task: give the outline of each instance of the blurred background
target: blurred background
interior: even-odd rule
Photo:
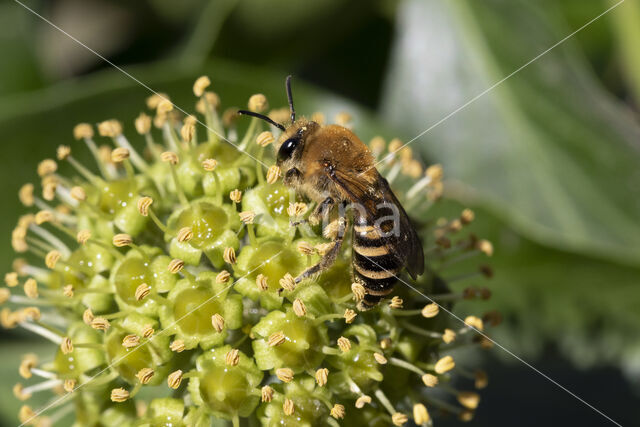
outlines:
[[[354,127],[364,140],[378,134],[408,141],[420,135],[410,146],[428,163],[443,163],[446,180],[442,212],[471,207],[477,213],[473,231],[493,241],[495,277],[486,283],[495,295],[481,309],[502,311],[505,322],[491,334],[501,344],[621,424],[640,425],[637,406],[640,389],[640,89],[640,0],[482,0],[316,0],[309,2],[278,0],[137,0],[23,0],[26,5],[155,90],[168,93],[179,107],[192,111],[195,101],[190,88],[196,76],[208,74],[226,106],[243,106],[251,93],[264,92],[273,106],[285,105],[284,76],[292,73],[298,112],[324,111],[328,117],[344,109],[354,116]],[[11,269],[10,233],[21,211],[16,192],[23,182],[34,179],[37,162],[52,155],[59,144],[73,144],[71,130],[76,123],[119,118],[129,132],[150,91],[12,0],[0,3],[0,191],[5,199],[0,220],[0,263],[4,272]],[[497,347],[477,360],[491,375],[473,425],[606,425],[609,421]],[[51,345],[14,330],[0,334],[3,362],[0,366],[4,386],[0,388],[0,425],[15,425],[19,403],[11,394],[21,354],[27,351],[51,353]],[[436,425],[456,425],[457,421],[443,419]]]

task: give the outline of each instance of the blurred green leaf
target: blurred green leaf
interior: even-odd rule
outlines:
[[[19,6],[12,2],[0,4],[0,52],[2,52],[2,65],[0,69],[0,97],[5,95],[39,87],[43,82],[33,42],[36,36],[34,29],[35,26],[33,20],[25,15]]]
[[[640,260],[640,128],[627,109],[603,91],[571,39],[567,40],[494,89],[434,128],[413,144],[413,148],[444,164],[452,195],[481,204],[511,224],[521,233],[540,242],[573,251],[637,265]],[[538,2],[491,0],[480,2],[461,0],[452,2],[407,0],[401,4],[397,26],[403,29],[397,41],[386,86],[386,99],[381,110],[410,137],[424,131],[574,31],[561,21],[556,5],[551,1]],[[610,14],[624,14],[624,4]],[[602,12],[611,5],[603,3]]]
[[[35,353],[41,360],[50,360],[54,354],[55,348],[54,344],[40,340],[25,340],[11,342],[7,341],[8,335],[4,333],[0,338],[2,342],[3,363],[0,366],[0,375],[3,380],[3,384],[0,388],[0,425],[18,425],[18,412],[23,403],[14,397],[12,390],[13,385],[19,382],[26,386],[29,384],[34,384],[38,382],[38,378],[34,377],[29,380],[21,378],[18,373],[18,369],[23,355],[27,353]],[[44,404],[49,393],[36,393],[32,399],[27,403],[34,408]]]
[[[473,279],[453,284],[455,289],[460,290],[469,285],[489,286],[493,297],[483,306],[477,302],[463,302],[456,307],[458,311],[472,313],[482,309],[487,311],[496,309],[504,315],[505,323],[490,331],[490,335],[507,348],[517,354],[529,357],[539,355],[551,342],[579,367],[609,364],[621,367],[634,376],[640,372],[640,344],[636,338],[640,322],[640,268],[634,268],[541,245],[523,236],[485,210],[476,208],[476,219],[468,230],[493,242],[495,254],[487,260],[496,274],[491,280]],[[457,215],[464,206],[452,201],[443,201],[430,213],[435,216]],[[477,267],[478,259],[471,259],[457,264],[458,273],[468,272]]]

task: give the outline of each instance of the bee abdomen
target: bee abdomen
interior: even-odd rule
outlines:
[[[363,285],[366,291],[365,297],[360,306],[365,309],[374,307],[382,298],[392,292],[394,286],[397,280],[396,276],[402,267],[395,256],[389,253],[389,250],[384,243],[384,239],[378,238],[374,235],[366,235],[355,230],[353,242],[353,248],[352,261],[354,273],[354,279],[359,283]]]

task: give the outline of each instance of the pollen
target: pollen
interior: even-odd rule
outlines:
[[[24,289],[25,295],[29,298],[34,299],[38,298],[39,294],[38,293],[38,285],[35,279],[31,278],[30,278],[25,281],[24,285]]]
[[[271,402],[273,398],[274,394],[274,390],[270,386],[266,385],[261,388],[261,401],[264,402]]]
[[[166,151],[161,153],[161,160],[166,163],[169,163],[173,165],[178,165],[179,161],[178,155],[174,152],[170,151]]]
[[[281,174],[281,170],[279,166],[275,165],[273,165],[268,169],[266,179],[268,184],[273,184],[277,181]]]
[[[315,379],[318,386],[322,387],[326,385],[327,384],[329,371],[327,368],[320,368],[322,369],[318,369],[315,373]]]
[[[343,336],[342,336],[337,340],[337,344],[341,351],[345,353],[351,350],[352,345],[350,340],[347,338]]]
[[[185,344],[183,340],[176,340],[170,343],[170,350],[174,352],[179,353],[185,350]]]
[[[278,331],[280,332],[275,332],[270,335],[267,342],[270,347],[274,347],[278,346],[282,344],[286,341],[286,337],[282,331]]]
[[[147,339],[151,338],[155,332],[155,331],[151,325],[146,325],[142,330],[142,336]]]
[[[201,164],[204,170],[208,172],[214,171],[218,164],[217,160],[210,158],[209,159],[205,159]]]
[[[184,267],[184,261],[180,259],[172,259],[169,263],[167,269],[170,273],[175,274],[179,273]]]
[[[268,289],[268,278],[264,275],[259,273],[256,277],[256,284],[261,291],[267,291]]]
[[[223,256],[223,260],[227,263],[232,265],[236,263],[237,261],[235,250],[231,247],[228,247],[224,249]]]
[[[401,426],[407,423],[408,419],[407,415],[404,414],[399,412],[397,412],[392,415],[392,421],[395,426]]]
[[[54,220],[54,216],[52,212],[47,210],[43,210],[45,211],[39,211],[35,216],[35,224],[40,225]]]
[[[347,308],[344,313],[343,317],[344,317],[346,323],[349,324],[353,323],[353,322],[357,316],[357,314],[354,310]]]
[[[425,175],[430,178],[432,182],[439,182],[443,177],[443,170],[442,165],[438,164],[436,164],[428,167],[425,171]]]
[[[6,285],[10,287],[15,287],[19,284],[18,275],[16,272],[10,272],[5,274],[4,279]]]
[[[420,425],[427,424],[430,420],[430,416],[424,404],[415,404],[413,407],[413,416],[415,424]]]
[[[68,393],[69,393],[73,392],[77,384],[77,381],[74,379],[66,379],[63,384],[63,389]]]
[[[355,301],[359,302],[363,300],[366,292],[364,286],[358,283],[354,283],[351,285],[351,289],[354,296]]]
[[[362,409],[366,404],[370,404],[372,400],[372,398],[370,396],[366,395],[362,395],[357,399],[355,403],[355,407],[358,409]]]
[[[295,279],[293,277],[290,273],[286,273],[279,281],[279,283],[282,287],[283,288],[288,291],[292,291],[295,289],[296,285]]]
[[[123,234],[117,234],[112,238],[112,242],[114,246],[119,247],[123,247],[131,245],[133,242],[133,240],[131,236],[127,234],[121,233]]]
[[[224,270],[221,271],[221,272],[217,274],[216,279],[216,283],[223,284],[228,282],[231,275],[228,271]]]
[[[294,203],[290,203],[287,209],[287,212],[290,217],[298,217],[302,216],[307,212],[308,208],[307,204],[305,203],[300,202],[296,202]]]
[[[480,399],[479,395],[477,393],[468,391],[465,391],[458,393],[457,398],[458,402],[463,406],[468,409],[472,410],[476,409],[479,403]]]
[[[343,405],[339,404],[335,404],[330,411],[330,414],[333,418],[338,419],[343,419],[345,415],[345,408]]]
[[[90,124],[84,123],[80,123],[75,126],[73,130],[73,135],[75,140],[85,139],[89,139],[93,138],[94,134],[93,128]]]
[[[266,97],[262,94],[255,94],[250,97],[248,102],[248,106],[249,110],[253,112],[262,113],[268,109],[268,102]]]
[[[241,202],[242,198],[242,191],[238,190],[239,189],[235,189],[231,191],[229,195],[230,200],[235,203],[238,204]]]
[[[95,317],[91,309],[89,308],[87,308],[83,313],[82,318],[84,323],[88,325],[91,325]]]
[[[212,315],[211,319],[212,325],[216,332],[221,333],[223,330],[225,325],[225,321],[223,317],[219,314],[217,313],[213,315]]]
[[[173,104],[170,100],[166,99],[162,99],[158,104],[156,111],[158,115],[165,115],[172,111],[174,109],[174,105]]]
[[[167,379],[167,383],[170,388],[175,389],[179,388],[180,385],[182,381],[183,375],[183,371],[181,370],[176,370],[169,375]]]
[[[443,374],[451,370],[455,367],[455,363],[452,357],[450,356],[444,356],[436,362],[434,369],[437,374]]]
[[[130,157],[130,153],[128,149],[123,147],[119,147],[114,149],[113,149],[111,153],[111,161],[115,163],[120,163],[129,158]]]
[[[432,318],[436,316],[439,312],[439,308],[437,304],[433,303],[432,303],[425,305],[421,311],[421,315],[426,318]]]
[[[193,86],[193,92],[196,97],[201,97],[204,93],[207,87],[209,87],[211,83],[210,78],[206,76],[202,76],[197,79],[196,80]]]
[[[9,300],[11,296],[11,293],[9,289],[5,288],[0,288],[0,305],[3,304]]]
[[[146,104],[149,109],[153,110],[157,109],[160,103],[164,100],[169,100],[169,96],[163,93],[154,93],[154,94],[148,97],[146,101]]]
[[[295,411],[295,407],[294,403],[291,399],[285,398],[283,405],[283,411],[285,415],[289,416],[293,415]]]
[[[315,249],[312,245],[305,241],[301,241],[296,244],[296,248],[301,254],[306,255],[311,255],[315,253]]]
[[[114,138],[122,134],[122,126],[120,122],[116,120],[108,120],[102,122],[98,124],[98,132],[100,136],[109,137]]]
[[[136,376],[142,385],[143,384],[148,384],[151,380],[155,373],[153,369],[149,368],[142,368],[137,372]]]
[[[29,353],[22,356],[22,360],[20,363],[20,367],[18,368],[18,372],[22,378],[28,379],[32,377],[31,369],[35,368],[38,364],[38,356],[32,353]]]
[[[486,372],[481,370],[478,370],[474,372],[474,384],[477,389],[483,389],[487,387],[488,385],[488,380],[489,382],[488,376]]]
[[[292,369],[288,368],[280,368],[275,371],[277,378],[281,380],[283,382],[288,383],[292,381],[294,376],[294,373]]]
[[[268,131],[264,131],[259,134],[256,138],[256,143],[262,147],[265,147],[275,142],[275,139],[272,133]]]
[[[24,386],[20,383],[18,383],[14,385],[13,389],[13,393],[15,397],[19,400],[24,401],[29,399],[33,395],[30,393],[25,393],[24,390]]]
[[[57,263],[60,259],[61,258],[61,254],[60,252],[56,250],[51,250],[53,251],[48,252],[45,257],[45,264],[48,268],[53,269],[54,269]]]
[[[135,120],[135,127],[138,134],[143,135],[148,134],[151,129],[151,117],[145,113],[141,113]]]
[[[63,295],[68,298],[73,298],[74,296],[74,289],[73,285],[69,284],[70,285],[65,285],[63,288]]]
[[[129,334],[131,335],[126,335],[123,339],[122,343],[123,347],[128,348],[132,348],[138,346],[140,343],[140,337],[134,334]]]
[[[69,146],[63,145],[59,145],[56,151],[56,158],[60,161],[64,160],[68,157],[69,157],[71,153],[71,149]]]
[[[86,200],[87,199],[87,195],[85,191],[82,187],[78,186],[75,186],[71,188],[70,193],[71,197],[75,200],[81,202]]]
[[[234,366],[238,365],[240,357],[239,354],[239,350],[237,349],[233,349],[226,353],[225,358],[225,363],[229,366]]]
[[[42,161],[38,164],[37,170],[37,174],[41,177],[45,177],[54,173],[57,171],[57,164],[54,160],[50,159],[46,159]]]
[[[301,299],[297,298],[293,301],[293,305],[292,305],[294,313],[299,317],[302,317],[306,315],[307,311],[305,304]]]
[[[178,242],[182,243],[190,241],[193,237],[194,235],[193,231],[191,227],[182,227],[178,232],[176,237]]]
[[[452,342],[456,339],[456,333],[452,330],[447,328],[446,330],[445,328],[443,335],[442,334],[442,339],[444,343],[448,344]]]
[[[195,135],[196,130],[195,125],[194,125],[190,123],[185,123],[182,127],[180,131],[181,136],[184,142],[191,142],[193,139]]]
[[[137,203],[137,207],[140,214],[144,216],[148,216],[149,208],[153,202],[153,199],[150,197],[145,197],[147,196],[140,198]]]
[[[32,206],[34,203],[34,184],[28,183],[23,185],[20,189],[18,194],[20,202],[25,206],[28,207]]]
[[[438,383],[438,377],[432,374],[427,373],[421,376],[421,378],[426,387],[435,387]]]
[[[382,364],[387,364],[388,362],[385,356],[381,353],[375,352],[377,353],[373,353],[373,356],[377,363]]]
[[[477,243],[477,249],[479,250],[486,255],[490,257],[493,255],[494,249],[493,251],[493,246],[491,242],[483,239],[484,240],[479,240]]]
[[[484,327],[483,320],[475,316],[468,316],[463,320],[466,325],[479,331],[483,331]]]
[[[403,306],[403,299],[397,296],[394,296],[390,302],[389,306],[393,309],[401,309]]]
[[[253,224],[255,217],[256,216],[254,211],[248,210],[250,211],[244,211],[239,213],[240,220],[245,224]]]
[[[95,317],[91,322],[91,327],[97,330],[105,331],[109,329],[110,325],[110,322],[106,319],[102,317]]]

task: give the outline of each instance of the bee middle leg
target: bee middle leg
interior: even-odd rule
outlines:
[[[317,225],[320,221],[322,219],[328,215],[335,202],[333,198],[328,197],[321,202],[321,203],[317,205],[313,212],[309,215],[309,219],[303,219],[299,221],[291,222],[291,226],[296,226],[302,224],[310,223],[312,225]]]
[[[333,244],[318,263],[302,272],[295,280],[296,284],[309,277],[330,267],[335,261],[342,245],[346,231],[347,219],[344,215],[344,210],[341,209],[340,217],[338,219],[338,226],[336,235],[334,239]]]

